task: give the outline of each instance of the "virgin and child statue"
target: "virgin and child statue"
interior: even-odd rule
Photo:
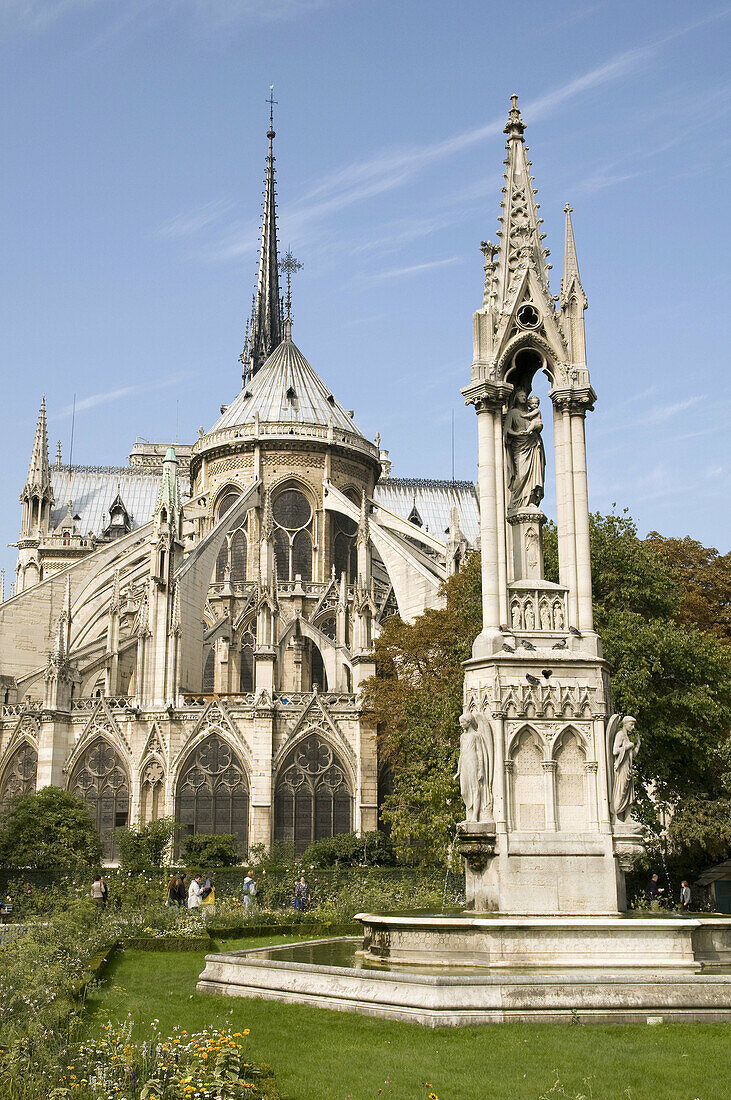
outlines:
[[[538,398],[534,395],[528,396],[525,390],[520,389],[516,393],[505,420],[504,433],[507,461],[509,500],[509,509],[514,510],[532,505],[538,506],[544,495],[544,484],[546,459],[541,434],[543,427]]]

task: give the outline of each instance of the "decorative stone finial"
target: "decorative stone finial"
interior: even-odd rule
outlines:
[[[525,125],[521,117],[517,104],[518,98],[517,94],[511,95],[511,105],[507,123],[503,131],[508,135],[508,140],[515,139],[522,141]]]

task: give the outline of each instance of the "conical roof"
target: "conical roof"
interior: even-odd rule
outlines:
[[[245,387],[209,431],[209,435],[224,429],[250,424],[258,418],[260,423],[307,424],[340,429],[364,438],[349,414],[340,404],[292,340],[286,324],[284,338]]]

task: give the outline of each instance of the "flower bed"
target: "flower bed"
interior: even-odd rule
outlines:
[[[156,1020],[149,1023],[149,1035],[141,1042],[132,1039],[132,1021],[129,1017],[123,1026],[103,1025],[99,1038],[78,1043],[55,1043],[51,1059],[33,1046],[19,1041],[0,1052],[0,1080],[5,1100],[22,1100],[26,1097],[43,1096],[55,1100],[77,1097],[81,1100],[227,1100],[247,1096],[263,1100],[277,1100],[278,1094],[270,1067],[251,1062],[247,1053],[249,1029],[240,1030],[208,1028],[192,1034],[178,1028],[169,1036],[161,1036]]]

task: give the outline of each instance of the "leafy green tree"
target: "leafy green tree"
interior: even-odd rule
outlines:
[[[315,841],[305,849],[301,859],[302,865],[307,866],[312,865],[320,868],[336,866],[391,865],[394,861],[393,847],[388,836],[382,832],[376,831],[360,835],[356,833],[340,834]]]
[[[170,850],[171,842],[178,828],[175,822],[167,818],[162,818],[150,822],[139,828],[126,828],[116,830],[117,845],[121,867],[126,871],[137,874],[149,869],[158,869],[164,866]]]
[[[653,549],[669,570],[680,588],[679,601],[675,616],[677,621],[716,635],[726,642],[731,644],[731,551],[721,556],[716,548],[708,548],[688,537],[681,539],[663,537],[656,532],[651,532],[646,541]]]
[[[183,856],[188,867],[215,867],[234,866],[240,861],[236,849],[236,837],[232,834],[205,834],[199,833],[189,836],[186,840]]]
[[[463,570],[444,585],[445,607],[429,610],[409,624],[396,617],[389,619],[376,642],[377,676],[368,682],[364,695],[378,722],[381,759],[390,767],[394,788],[382,804],[382,818],[390,825],[392,841],[401,862],[426,865],[444,862],[456,823],[464,813],[455,776],[459,738],[458,717],[461,711],[463,663],[470,655],[472,641],[481,628],[480,575],[479,557],[471,557]]]
[[[84,802],[74,794],[49,786],[39,791],[21,795],[11,802],[0,823],[0,865],[11,868],[41,869],[56,866],[66,867],[96,865],[101,861],[102,851],[99,836]]]

